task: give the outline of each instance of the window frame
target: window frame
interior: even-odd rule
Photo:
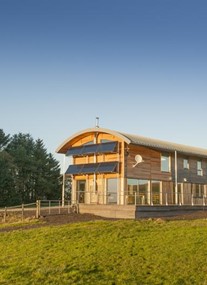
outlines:
[[[171,157],[170,153],[161,153],[160,159],[161,163],[161,172],[166,173],[170,173],[171,171]],[[168,167],[166,170],[163,164],[163,160],[164,162],[163,158],[167,158],[168,160]]]
[[[199,176],[203,176],[203,171],[202,164],[202,160],[197,160],[197,175]]]
[[[189,160],[188,158],[183,158],[183,169],[185,169],[189,170],[190,169]]]

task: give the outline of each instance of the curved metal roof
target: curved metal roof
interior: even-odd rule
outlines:
[[[75,141],[77,141],[83,137],[87,135],[93,134],[96,133],[104,133],[114,135],[114,136],[119,138],[124,141],[128,144],[132,141],[120,133],[115,131],[103,128],[99,128],[95,127],[97,128],[89,128],[76,133],[65,140],[56,150],[57,153],[66,153],[66,152],[71,146]]]
[[[176,151],[180,153],[189,154],[194,155],[203,156],[207,157],[207,149],[199,148],[181,144],[174,143],[166,141],[159,140],[141,136],[122,133],[122,135],[123,135],[129,139],[130,139],[131,143],[136,145],[140,145],[156,149],[172,152]]]
[[[86,135],[92,134],[95,133],[104,133],[113,135],[118,138],[122,140],[128,144],[132,144],[144,146],[149,147],[155,149],[159,149],[165,151],[173,152],[176,151],[180,153],[183,153],[187,155],[194,155],[198,156],[207,157],[207,149],[200,148],[184,145],[156,139],[135,135],[120,132],[103,128],[90,128],[81,131],[73,135],[67,139],[57,148],[56,152],[61,153],[66,153],[66,152],[71,146],[72,142],[76,141],[77,140]]]

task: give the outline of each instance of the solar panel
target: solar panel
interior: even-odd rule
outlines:
[[[81,173],[84,174],[86,174],[95,173],[98,166],[97,162],[96,164],[87,164],[83,165],[82,170],[81,168]]]
[[[70,165],[67,170],[65,174],[79,174],[83,166],[82,164],[80,165]]]
[[[79,146],[81,147],[73,147],[68,150],[66,154],[66,156],[77,156],[94,154],[103,153],[112,153],[116,152],[117,142],[110,142],[108,143],[94,144]]]
[[[119,163],[115,162],[103,162],[105,163],[100,163],[96,171],[96,173],[116,173],[117,171],[117,164]]]
[[[82,150],[82,154],[93,154],[97,152],[98,145],[96,144],[92,144],[94,145],[87,145],[83,146]]]
[[[98,145],[98,150],[96,151],[100,153],[115,152],[116,150],[117,142],[110,142],[108,143],[103,143]]]
[[[81,154],[82,147],[74,147],[72,148],[71,148],[67,151],[66,156],[77,156]]]
[[[117,168],[118,162],[106,162],[102,163],[84,164],[70,165],[68,168],[65,174],[73,174],[71,175],[79,174],[83,174],[102,173],[115,173],[117,172]]]

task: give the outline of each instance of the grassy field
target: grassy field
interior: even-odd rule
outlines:
[[[72,224],[56,227],[47,227],[29,230],[19,230],[0,234],[0,284],[71,284],[141,284],[179,284],[202,285],[207,284],[207,220],[183,221],[170,221],[166,222],[159,220],[155,221],[101,221]]]

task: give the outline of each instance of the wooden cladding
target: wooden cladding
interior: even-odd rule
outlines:
[[[125,173],[125,177],[145,179],[153,179],[163,181],[175,181],[175,153],[169,151],[170,159],[170,172],[165,172],[161,171],[161,158],[163,153],[166,154],[166,151],[162,153],[160,150],[150,149],[150,148],[134,145],[129,145],[127,154],[126,158]],[[184,160],[187,157],[180,154],[178,154],[177,159],[177,166],[178,182],[200,183],[207,184],[207,159],[202,159],[192,156],[187,158],[189,163],[189,168],[184,168]],[[204,175],[198,175],[197,164],[197,162],[201,160],[202,170],[201,174]],[[134,166],[136,163],[136,158],[137,154],[141,156],[143,161]]]
[[[171,173],[169,173],[161,172],[161,155],[160,151],[149,149],[145,147],[132,145],[129,145],[127,158],[126,177],[145,179],[168,180],[166,181],[172,180]],[[141,162],[136,164],[136,156],[139,155],[143,158]]]

